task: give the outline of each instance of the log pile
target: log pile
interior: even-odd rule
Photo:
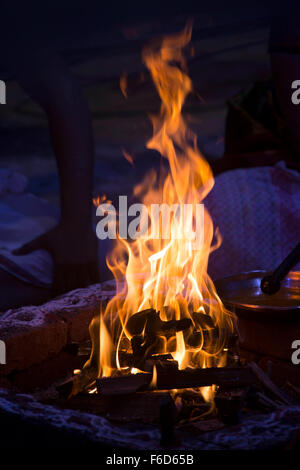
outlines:
[[[130,422],[135,420],[147,423],[156,423],[160,425],[162,445],[171,445],[176,438],[175,428],[186,427],[200,433],[206,429],[204,417],[208,415],[212,427],[217,429],[225,425],[239,424],[242,410],[252,410],[266,412],[275,411],[285,406],[298,403],[272,382],[269,376],[254,362],[241,364],[238,340],[236,334],[229,338],[227,367],[195,368],[188,367],[180,371],[171,353],[166,353],[165,344],[179,332],[183,332],[185,342],[192,347],[200,345],[199,340],[205,346],[205,340],[219,333],[209,316],[198,312],[194,313],[191,319],[165,321],[161,320],[159,313],[152,309],[148,309],[133,315],[126,325],[127,334],[132,338],[125,345],[126,349],[111,352],[112,376],[98,378],[97,356],[90,355],[92,344],[86,343],[77,348],[72,344],[72,352],[88,360],[81,372],[56,386],[63,406],[104,415],[115,421]],[[204,401],[201,391],[205,387],[214,386],[214,401]],[[99,323],[93,323],[93,329],[99,328]],[[99,331],[94,331],[94,336],[99,338]],[[117,362],[122,370],[117,370]],[[137,368],[137,374],[132,370]]]
[[[59,399],[55,400],[59,406],[103,416],[117,423],[130,423],[134,421],[159,426],[162,446],[174,446],[181,431],[199,435],[211,430],[217,430],[229,425],[240,425],[249,413],[268,413],[281,410],[285,407],[300,403],[277,386],[263,370],[254,361],[243,365],[218,368],[188,368],[180,370],[170,354],[152,354],[138,363],[143,367],[137,374],[131,372],[140,358],[131,353],[120,350],[118,354],[120,363],[124,369],[114,376],[97,378],[98,371],[95,364],[91,364],[78,374],[58,385]],[[200,391],[213,384],[215,393],[213,402],[205,401]],[[77,348],[77,355],[87,358],[90,351],[90,344],[86,343]],[[169,325],[174,329],[179,325]],[[158,327],[165,328],[165,324]]]

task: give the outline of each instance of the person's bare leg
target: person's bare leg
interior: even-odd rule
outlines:
[[[15,254],[26,254],[38,249],[46,249],[52,254],[54,262],[54,271],[53,294],[57,294],[98,282],[97,238],[92,228],[92,197],[94,150],[91,119],[87,104],[82,90],[77,81],[53,46],[50,38],[43,38],[41,26],[29,19],[23,23],[20,13],[15,17],[12,7],[7,9],[7,15],[1,18],[5,25],[5,41],[0,41],[0,60],[33,100],[39,103],[47,115],[51,138],[57,162],[60,182],[61,218],[58,226],[17,250]],[[9,42],[9,49],[4,46]],[[0,39],[4,34],[0,32]]]

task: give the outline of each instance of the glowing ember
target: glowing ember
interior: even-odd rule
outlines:
[[[211,251],[217,248],[222,240],[216,230],[217,243],[211,246],[214,233],[212,219],[205,208],[202,214],[200,240],[196,235],[195,227],[199,220],[199,208],[208,192],[212,189],[214,182],[210,167],[197,148],[196,137],[188,128],[181,113],[187,95],[192,89],[192,83],[186,72],[183,49],[191,40],[191,26],[187,25],[180,34],[164,38],[159,49],[148,47],[143,52],[143,59],[150,73],[161,99],[160,115],[150,117],[153,123],[153,136],[147,144],[148,148],[157,150],[168,162],[168,171],[148,174],[143,182],[135,187],[134,194],[146,206],[150,223],[148,233],[130,242],[118,237],[114,249],[107,262],[116,279],[117,293],[107,306],[100,320],[100,341],[94,338],[93,350],[98,347],[99,377],[113,375],[120,368],[119,355],[121,351],[131,352],[131,340],[133,336],[128,321],[138,312],[153,308],[153,313],[146,312],[145,318],[154,318],[146,321],[139,335],[143,338],[150,322],[154,322],[159,331],[160,320],[165,321],[189,319],[187,329],[176,327],[172,334],[162,335],[155,353],[171,353],[181,369],[187,367],[219,367],[225,365],[227,355],[224,351],[228,336],[233,327],[231,315],[224,307],[207,272],[208,259]],[[168,226],[168,237],[163,237],[161,232],[167,228],[163,213],[155,219],[149,207],[155,203],[170,208]],[[213,393],[213,387],[207,387],[203,392],[205,399],[210,400]],[[156,387],[157,371],[154,365],[152,387]],[[181,209],[186,207],[193,208],[187,213]],[[114,353],[116,357],[113,366],[111,357]],[[154,237],[158,232],[160,237]]]

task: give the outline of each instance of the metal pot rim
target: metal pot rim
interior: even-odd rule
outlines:
[[[250,313],[259,312],[268,315],[282,316],[282,314],[291,314],[298,319],[299,318],[300,304],[300,272],[296,271],[291,271],[282,282],[281,285],[286,293],[288,299],[290,295],[296,296],[299,301],[298,305],[287,306],[281,305],[264,305],[260,304],[243,302],[234,299],[234,294],[238,294],[242,288],[251,287],[257,289],[258,294],[256,298],[272,300],[272,296],[267,296],[260,291],[260,281],[265,275],[272,274],[265,271],[258,270],[241,273],[237,275],[226,277],[215,281],[215,286],[220,297],[225,305],[229,308],[233,308],[238,310],[237,314]]]

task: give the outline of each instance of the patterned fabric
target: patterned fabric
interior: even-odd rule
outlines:
[[[248,169],[239,169],[224,173],[215,178],[215,186],[204,202],[212,217],[215,228],[219,227],[223,240],[221,247],[210,255],[209,272],[212,278],[216,279],[252,270],[274,270],[296,245],[300,240],[300,176],[297,172],[287,169],[284,163],[280,162],[273,167],[260,167]]]

